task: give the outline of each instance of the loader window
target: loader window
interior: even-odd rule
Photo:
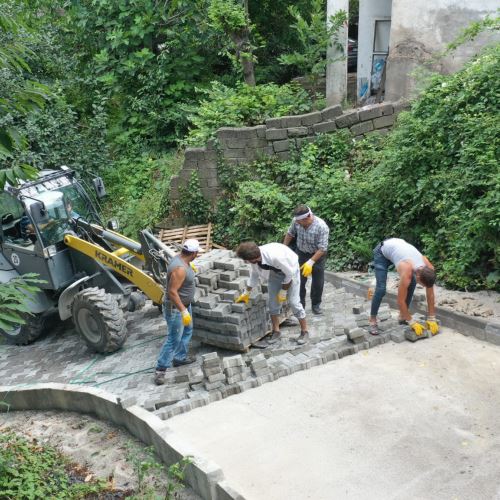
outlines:
[[[18,219],[22,216],[24,209],[21,203],[15,198],[8,193],[4,192],[0,192],[0,215],[2,218],[2,224],[3,222],[3,217],[8,214],[13,214],[14,219]]]
[[[49,219],[47,223],[41,223],[37,225],[43,244],[46,246],[54,245],[62,241],[65,233],[72,230],[71,221],[70,217],[68,215],[64,201],[63,193],[59,191],[46,191],[38,194],[38,199],[43,202],[47,211]]]
[[[0,217],[3,235],[7,239],[17,239],[21,237],[20,230],[20,221],[24,212],[24,208],[19,200],[18,200],[6,192],[0,192]]]

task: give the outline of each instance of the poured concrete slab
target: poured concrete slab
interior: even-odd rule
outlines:
[[[500,499],[500,347],[444,329],[442,335],[414,343],[388,344],[280,379],[275,382],[170,419],[169,426],[180,438],[184,438],[221,467],[227,480],[247,499],[299,500],[306,499]]]

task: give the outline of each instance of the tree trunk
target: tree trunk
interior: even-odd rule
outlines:
[[[253,54],[250,41],[248,27],[238,32],[231,35],[236,51],[236,57],[239,61],[241,65],[245,83],[251,86],[255,86],[256,84],[254,70]]]

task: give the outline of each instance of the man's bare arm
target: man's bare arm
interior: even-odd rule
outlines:
[[[428,316],[433,317],[435,316],[435,300],[434,287],[430,287],[425,289],[426,293],[427,304],[427,308]]]
[[[312,256],[311,258],[315,263],[319,261],[318,260],[326,254],[326,252],[321,250],[317,250]]]
[[[403,262],[398,266],[398,270],[400,277],[400,283],[399,283],[397,300],[400,313],[400,318],[409,322],[412,318],[406,303],[407,292],[413,276],[413,270],[411,264]]]
[[[169,285],[168,296],[171,302],[175,305],[178,310],[182,312],[186,308],[183,304],[178,293],[178,291],[182,285],[186,277],[186,271],[183,267],[179,267],[174,269],[170,275],[169,280]]]
[[[293,236],[288,233],[287,232],[283,241],[283,244],[289,246],[291,242],[295,239]]]

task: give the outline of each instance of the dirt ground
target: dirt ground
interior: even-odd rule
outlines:
[[[138,475],[134,468],[134,462],[139,458],[151,460],[144,444],[137,440],[126,431],[111,424],[89,416],[72,412],[40,411],[15,411],[0,414],[0,430],[8,428],[28,438],[35,438],[42,444],[48,444],[58,449],[72,461],[85,466],[98,478],[106,480],[112,478],[115,488],[122,490],[134,490],[140,498],[150,498],[146,496],[142,496],[138,490]],[[143,490],[149,486],[157,497],[164,498],[168,475],[163,471],[149,476]],[[198,496],[189,488],[180,489],[175,498],[186,500],[200,500]]]
[[[493,291],[466,292],[450,290],[444,288],[436,285],[435,289],[436,301],[436,305],[451,310],[471,316],[484,318],[485,320],[500,321],[500,294]],[[338,274],[344,276],[366,282],[370,282],[374,279],[374,275],[369,275],[365,273],[353,272],[344,272]],[[396,291],[399,280],[397,272],[390,272],[387,285],[388,291]],[[414,295],[420,295],[425,296],[425,289],[418,285]]]

